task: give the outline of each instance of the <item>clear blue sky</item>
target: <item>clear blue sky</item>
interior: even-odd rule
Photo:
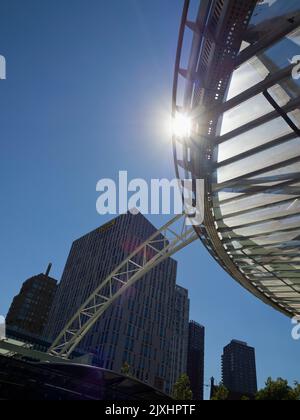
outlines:
[[[171,108],[171,90],[177,38],[183,0],[2,0],[0,22],[0,54],[6,55],[8,77],[7,81],[0,81],[0,128],[1,160],[0,171],[1,207],[0,276],[1,280],[0,303],[0,314],[6,314],[12,299],[25,279],[44,270],[50,260],[54,265],[53,275],[60,278],[72,241],[83,234],[106,222],[107,218],[97,215],[95,206],[97,195],[95,188],[98,180],[103,177],[116,178],[119,170],[129,170],[129,177],[153,178],[174,177],[171,145],[164,125]],[[207,329],[206,360],[206,384],[212,375],[220,379],[220,358],[223,346],[234,338],[246,341],[256,347],[259,384],[262,385],[268,376],[287,378],[291,381],[300,379],[299,353],[300,343],[292,341],[290,320],[266,306],[246,292],[218,267],[200,243],[195,243],[176,257],[179,262],[178,283],[190,289],[191,305],[191,318],[205,325]],[[158,226],[165,220],[154,216],[151,221]]]

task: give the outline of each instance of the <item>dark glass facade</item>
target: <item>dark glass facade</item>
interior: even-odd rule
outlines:
[[[47,274],[40,274],[31,278],[24,282],[20,292],[14,299],[8,313],[6,320],[7,329],[11,331],[25,336],[29,336],[37,338],[41,338],[48,319],[49,314],[57,288],[57,281],[47,275]]]
[[[181,376],[187,372],[188,331],[189,317],[189,312],[190,304],[189,299],[188,290],[177,285],[176,284],[175,293],[175,303],[174,326],[173,353],[174,360],[173,363],[174,368],[173,371],[173,383],[176,383]]]
[[[187,368],[187,373],[189,377],[194,400],[200,400],[200,401],[204,399],[204,368],[205,346],[205,328],[199,324],[193,321],[189,323],[188,351]]]
[[[222,359],[222,373],[224,386],[232,393],[248,396],[253,395],[257,392],[257,379],[256,370],[255,349],[247,345],[247,343],[234,340],[224,348]]]
[[[182,357],[174,358],[174,335],[175,323],[176,291],[177,262],[169,258],[150,272],[136,284],[124,293],[103,315],[83,340],[77,350],[83,353],[92,353],[94,357],[94,365],[120,373],[125,364],[130,365],[130,374],[140,380],[168,393],[172,391],[174,381],[178,373],[186,363],[186,350],[187,342],[181,339],[176,344],[176,351]],[[77,240],[73,244],[51,312],[45,335],[48,340],[54,340],[70,319],[90,295],[119,264],[156,231],[155,227],[141,214],[135,215],[127,214],[119,217]],[[185,321],[187,331],[188,319],[188,307],[181,305],[182,317]]]

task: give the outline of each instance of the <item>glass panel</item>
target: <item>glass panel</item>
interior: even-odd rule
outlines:
[[[259,245],[264,245],[281,244],[285,242],[288,242],[293,241],[299,237],[300,235],[300,230],[296,230],[292,232],[277,232],[270,235],[263,236],[252,239],[248,241],[244,240],[239,242],[244,245],[245,244],[250,245],[254,244]]]
[[[226,181],[232,179],[248,174],[250,170],[254,172],[263,169],[267,165],[269,168],[271,165],[275,165],[300,155],[300,138],[297,138],[282,145],[276,146],[245,159],[243,159],[235,163],[227,165],[218,169],[218,182],[221,183]]]
[[[299,0],[264,0],[259,3],[256,8],[253,14],[252,18],[250,22],[250,28],[252,28],[262,24],[267,27],[268,31],[271,24],[275,25],[279,23],[275,20],[289,13],[299,10]],[[269,25],[268,26],[268,21],[271,21]]]
[[[228,100],[238,95],[248,89],[252,87],[265,79],[269,74],[268,70],[257,58],[253,58],[241,66],[233,73],[231,82],[228,94],[227,99]]]
[[[282,182],[289,180],[293,181],[292,180],[292,177],[299,175],[300,175],[300,162],[296,162],[296,163],[274,170],[267,172],[252,178],[249,179],[254,180],[258,180],[260,181],[259,185],[278,185]],[[261,182],[262,180],[267,179],[272,179],[273,177],[275,182],[270,182],[265,184]],[[299,184],[294,184],[297,185]]]
[[[292,59],[299,54],[300,38],[300,29],[297,29],[288,36],[284,38],[267,50],[243,64],[239,68],[234,71],[228,94],[227,101],[262,81],[270,74],[272,74],[288,66]],[[282,82],[282,87],[288,92],[291,97],[295,97],[295,91],[298,91],[300,87],[300,80],[295,80],[291,79]],[[298,1],[298,10],[300,10],[300,6]]]
[[[300,216],[295,217],[290,217],[292,218],[276,221],[276,220],[261,224],[250,227],[238,229],[234,230],[233,233],[239,236],[251,236],[259,234],[263,234],[271,232],[278,231],[286,229],[298,228],[300,225]],[[228,232],[226,235],[222,235],[226,238],[233,234]]]
[[[241,194],[239,193],[225,192],[221,192],[217,194],[216,204],[217,203],[221,201],[232,199],[241,196]]]
[[[288,104],[288,103],[291,99],[291,95],[288,92],[287,94],[288,90],[287,83],[291,82],[288,78],[288,82],[281,82],[281,84],[277,84],[272,87],[273,88],[268,89],[268,92],[279,106],[283,107]]]
[[[292,130],[285,121],[281,118],[277,118],[265,124],[264,124],[238,136],[231,139],[219,145],[218,150],[218,162],[221,162],[232,157],[245,152],[269,142],[292,132]]]
[[[270,293],[274,294],[275,293],[276,293],[278,297],[280,293],[291,294],[293,297],[298,294],[296,293],[295,292],[291,287],[287,286],[283,286],[281,287],[270,287],[269,289]]]
[[[247,213],[247,214],[237,216],[223,219],[225,224],[230,227],[238,226],[251,223],[267,220],[271,218],[276,218],[285,216],[294,215],[300,212],[300,200],[296,200],[293,205],[293,201],[279,205],[275,207],[271,208],[265,208]]]
[[[281,298],[286,299],[284,298],[290,299],[294,299],[296,301],[300,301],[300,297],[296,292],[292,292],[290,293],[278,293],[276,294],[277,298]]]
[[[282,107],[286,105],[292,99],[298,98],[300,93],[300,79],[296,80],[291,77],[293,76],[290,77],[285,79],[279,82],[271,88],[268,91],[278,104],[278,105]]]
[[[275,280],[273,281],[263,281],[262,280],[261,285],[268,287],[272,287],[272,286],[274,287],[284,285],[284,283],[279,280]]]
[[[266,63],[267,68],[273,72],[283,68],[287,67],[289,62],[294,56],[299,55],[299,47],[298,43],[299,37],[299,29],[295,30],[297,31],[292,32],[289,36],[282,39],[280,41],[257,57],[264,63]],[[299,2],[298,5],[299,8]]]
[[[299,109],[295,109],[295,110],[289,113],[288,115],[290,118],[299,129],[300,125],[300,111]]]
[[[223,114],[223,120],[222,124],[221,135],[223,135],[236,129],[262,116],[274,111],[274,109],[262,94],[256,96],[236,107]],[[251,110],[251,112],[248,111]]]
[[[299,28],[292,33],[292,34],[287,36],[287,40],[288,39],[293,42],[297,45],[300,46],[300,30]],[[298,13],[300,8],[300,7],[298,3]]]
[[[276,194],[265,194],[256,194],[252,196],[247,196],[247,195],[240,199],[226,204],[221,205],[221,211],[224,216],[235,213],[240,211],[244,211],[253,209],[259,207],[277,203],[283,201],[291,200],[289,205],[293,205],[294,201],[294,197],[290,195]]]

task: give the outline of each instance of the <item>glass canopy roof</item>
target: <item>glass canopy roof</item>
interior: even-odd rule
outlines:
[[[300,0],[245,1],[231,0],[204,0],[191,2],[186,0],[179,39],[174,86],[174,112],[189,112],[193,121],[193,132],[191,138],[183,140],[174,137],[174,155],[178,176],[182,178],[205,178],[206,184],[205,222],[198,230],[200,238],[219,263],[240,283],[258,297],[275,308],[290,316],[300,313],[300,65],[298,78],[296,66],[300,59]]]

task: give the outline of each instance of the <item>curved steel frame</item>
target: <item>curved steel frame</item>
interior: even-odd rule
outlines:
[[[203,225],[198,227],[189,227],[186,223],[186,215],[177,216],[158,231],[125,260],[95,291],[77,312],[53,344],[48,353],[54,356],[69,358],[74,350],[107,309],[127,290],[152,269],[183,248],[199,238],[219,264],[245,288],[267,304],[289,316],[298,312],[290,308],[288,299],[280,301],[270,288],[263,286],[259,279],[266,281],[279,281],[282,285],[296,293],[300,312],[300,288],[294,287],[274,270],[269,268],[270,255],[256,257],[248,254],[242,247],[235,255],[232,251],[231,229],[227,226],[220,227],[218,223],[218,210],[215,205],[217,192],[228,189],[241,195],[265,192],[278,193],[278,188],[289,191],[297,199],[300,194],[299,189],[291,184],[291,177],[293,182],[300,181],[300,174],[276,176],[280,184],[264,186],[274,180],[267,176],[254,183],[249,180],[249,176],[256,176],[257,172],[249,174],[248,178],[240,177],[221,184],[212,175],[216,168],[268,148],[262,146],[221,163],[215,161],[213,150],[215,146],[224,142],[233,135],[237,135],[280,116],[294,132],[275,140],[269,144],[282,144],[299,135],[299,130],[287,114],[300,104],[300,99],[296,98],[283,108],[279,107],[268,92],[268,88],[286,78],[291,70],[291,66],[276,72],[243,93],[226,102],[227,95],[233,71],[251,57],[300,26],[300,13],[274,31],[267,34],[260,42],[256,42],[240,52],[242,37],[247,29],[258,0],[201,0],[198,15],[195,23],[188,20],[190,0],[185,0],[180,32],[176,61],[173,94],[173,117],[179,112],[189,113],[193,120],[197,120],[197,134],[188,139],[173,138],[173,146],[175,165],[178,179],[204,179],[206,188],[205,203],[205,215]],[[274,111],[226,135],[220,136],[220,115],[252,97],[261,92],[273,107]],[[187,27],[193,34],[191,52],[187,69],[181,69],[181,61],[184,37]],[[180,75],[185,81],[183,105],[178,104],[179,79]],[[253,264],[248,272],[247,260],[252,260]],[[286,163],[298,162],[300,158],[295,158]],[[295,253],[298,262],[299,250],[299,246]],[[256,276],[253,270],[253,266],[258,271]],[[182,157],[178,157],[180,148]]]
[[[69,358],[74,350],[107,309],[127,290],[150,271],[165,260],[185,247],[198,239],[193,227],[188,226],[187,216],[182,214],[175,217],[160,229],[138,248],[113,272],[107,277],[88,299],[77,312],[55,341],[47,353],[57,356],[64,358]]]
[[[220,228],[217,217],[219,202],[215,194],[226,189],[239,194],[252,194],[260,191],[273,194],[278,185],[265,187],[264,184],[275,180],[267,176],[254,184],[251,178],[255,173],[219,185],[213,174],[217,167],[247,156],[247,152],[234,158],[230,161],[220,164],[216,162],[214,151],[215,146],[240,133],[281,115],[292,128],[294,133],[275,140],[273,144],[282,144],[299,134],[299,130],[287,116],[289,111],[300,105],[299,99],[292,101],[284,108],[276,107],[271,98],[266,97],[268,88],[289,76],[291,71],[291,65],[268,76],[265,80],[226,102],[227,95],[233,71],[247,60],[288,34],[300,25],[300,16],[298,12],[291,20],[286,22],[275,31],[271,31],[259,41],[240,52],[242,40],[258,1],[254,0],[246,0],[242,2],[234,0],[201,0],[196,21],[192,22],[188,20],[190,0],[185,0],[179,38],[175,70],[173,93],[173,118],[178,111],[189,114],[198,127],[188,141],[173,137],[173,148],[176,171],[178,179],[205,179],[206,188],[205,207],[205,217],[203,226],[197,230],[199,237],[211,254],[224,269],[245,288],[264,302],[288,316],[292,316],[300,312],[289,306],[289,299],[279,299],[271,293],[271,288],[263,287],[257,274],[253,282],[252,272],[248,273],[245,260],[252,260],[258,273],[266,281],[278,281],[296,295],[292,302],[300,303],[300,289],[292,286],[275,270],[269,268],[268,263],[274,260],[267,257],[254,258],[242,249],[236,255],[229,251],[232,244],[230,234],[232,230],[226,226]],[[220,118],[224,112],[262,92],[275,109],[275,111],[224,136],[220,136]],[[293,188],[292,183],[300,180],[298,173],[277,177],[281,188],[286,187],[296,200],[300,195],[298,186]],[[185,35],[190,29],[193,35],[188,65],[186,69],[181,68],[182,53]],[[184,81],[183,102],[179,104],[180,78]],[[249,155],[264,150],[264,145],[251,151]],[[299,157],[285,164],[299,161]],[[227,232],[227,244],[223,232]],[[299,246],[295,254],[299,256]],[[269,171],[276,168],[270,166]],[[269,144],[265,149],[273,145]]]

